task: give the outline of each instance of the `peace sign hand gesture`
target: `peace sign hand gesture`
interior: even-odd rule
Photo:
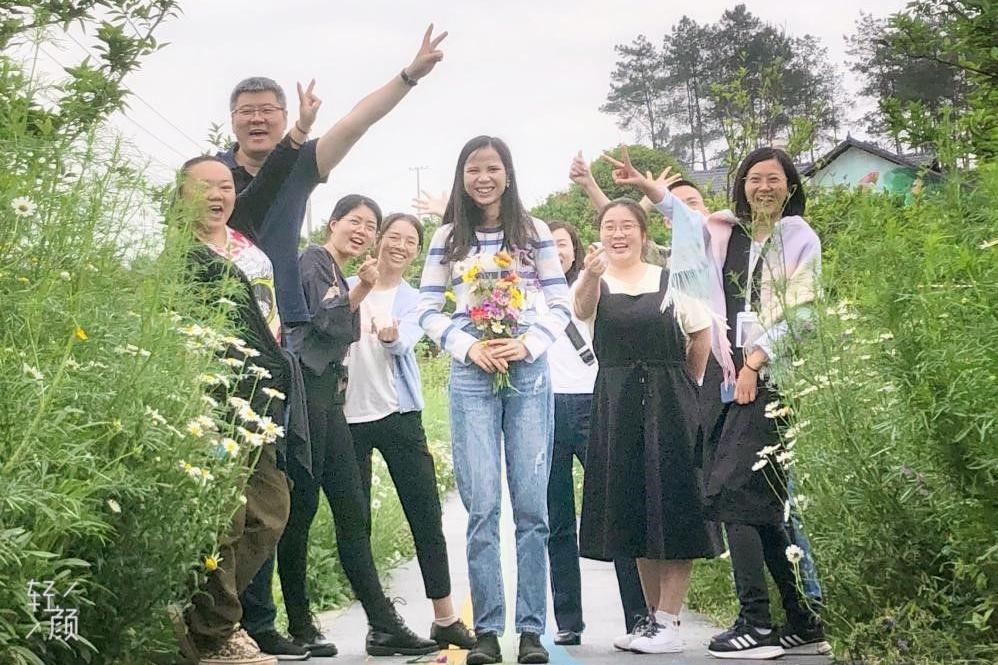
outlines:
[[[315,79],[312,79],[305,89],[300,82],[296,83],[299,100],[299,116],[297,122],[298,129],[307,135],[311,130],[316,118],[318,110],[322,102],[313,92],[315,84]]]
[[[443,59],[443,52],[437,48],[447,35],[446,31],[433,39],[432,34],[434,27],[431,23],[425,32],[420,49],[406,70],[406,74],[413,80],[418,80],[425,76],[433,69],[435,65]]]
[[[602,158],[613,166],[612,176],[615,184],[636,187],[654,203],[660,202],[668,189],[668,185],[681,178],[680,174],[671,174],[671,168],[666,168],[657,179],[653,179],[650,171],[643,175],[632,165],[626,146],[621,146],[621,161],[603,153]]]

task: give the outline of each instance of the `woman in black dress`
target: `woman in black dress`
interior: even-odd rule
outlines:
[[[661,308],[669,273],[641,259],[647,236],[645,212],[629,198],[608,202],[598,217],[602,247],[589,249],[584,270],[574,289],[573,305],[578,318],[592,323],[594,347],[600,366],[595,388],[591,434],[588,447],[580,536],[582,556],[597,559],[636,557],[650,614],[632,633],[613,641],[617,648],[648,653],[678,652],[684,648],[677,619],[685,597],[693,559],[713,557],[722,551],[718,532],[703,517],[697,437],[699,418],[697,385],[690,376],[701,377],[710,349],[710,313],[703,305]]]

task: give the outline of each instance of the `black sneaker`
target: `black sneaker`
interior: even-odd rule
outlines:
[[[553,641],[555,645],[566,646],[573,646],[581,644],[581,632],[566,630],[558,631]]]
[[[428,654],[440,650],[436,641],[420,637],[407,627],[397,610],[393,607],[392,625],[382,628],[370,627],[366,641],[366,653],[371,656],[389,656],[398,655],[415,656]]]
[[[831,646],[825,639],[823,627],[820,622],[804,627],[796,628],[787,624],[780,633],[780,643],[787,655],[823,655],[831,652]]]
[[[549,655],[546,649],[542,645],[538,634],[530,632],[523,632],[520,636],[518,655],[518,663],[524,664],[545,663],[549,663]]]
[[[311,656],[320,657],[329,657],[336,656],[338,652],[337,647],[325,637],[315,616],[310,613],[302,622],[293,622],[289,624],[289,633],[294,643],[307,650]]]
[[[474,647],[476,640],[475,633],[468,628],[459,618],[457,621],[447,626],[441,626],[435,622],[431,624],[430,639],[437,643],[439,649],[447,649],[452,645],[460,649],[469,650]]]
[[[766,634],[739,618],[730,629],[713,637],[708,648],[708,653],[717,658],[762,660],[778,658],[785,653],[783,648],[780,644],[780,638],[776,630],[771,630]]]
[[[275,630],[267,630],[250,636],[258,645],[261,651],[266,654],[276,656],[279,661],[298,661],[307,660],[310,656],[310,651],[306,648],[287,639]]]
[[[485,632],[478,635],[474,646],[470,651],[465,661],[466,665],[488,665],[502,662],[502,655],[497,635],[493,632]]]

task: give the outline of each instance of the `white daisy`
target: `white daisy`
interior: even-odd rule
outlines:
[[[798,545],[791,544],[786,548],[785,553],[787,559],[790,563],[795,564],[799,563],[803,557],[803,551]]]
[[[34,215],[37,209],[36,205],[30,198],[21,196],[12,200],[10,204],[16,216],[21,217],[30,217]]]
[[[278,390],[269,387],[265,387],[261,390],[265,395],[272,399],[276,399],[281,401],[285,401],[286,397],[284,393]]]

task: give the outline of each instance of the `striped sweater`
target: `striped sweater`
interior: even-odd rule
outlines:
[[[431,241],[421,278],[419,312],[419,323],[430,338],[460,362],[468,364],[468,350],[479,339],[468,315],[468,286],[462,282],[462,276],[474,260],[481,260],[482,272],[478,274],[485,279],[500,277],[516,268],[525,286],[526,300],[520,327],[523,341],[528,351],[527,361],[531,362],[542,356],[548,348],[564,331],[570,319],[567,281],[564,277],[550,231],[544,222],[534,219],[535,238],[521,260],[504,270],[495,265],[493,258],[502,248],[504,236],[501,227],[479,228],[476,232],[479,248],[473,248],[467,259],[454,263],[443,262],[446,241],[453,225],[445,225],[436,231]],[[452,291],[456,300],[455,312],[451,317],[442,312],[448,288]],[[547,304],[547,310],[539,313],[534,305],[540,296]]]

